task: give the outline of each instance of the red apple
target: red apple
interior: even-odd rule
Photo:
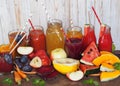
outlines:
[[[67,56],[67,55],[64,49],[60,48],[57,48],[51,51],[50,59],[53,60],[59,58],[66,58]]]
[[[34,68],[40,68],[42,66],[42,62],[40,58],[37,56],[33,58],[30,62],[30,66],[32,66]]]
[[[33,52],[29,54],[28,57],[30,60],[34,58],[35,57],[35,53]]]
[[[78,81],[82,79],[84,75],[82,71],[80,70],[74,72],[68,73],[66,75],[68,78],[69,79],[72,81]]]

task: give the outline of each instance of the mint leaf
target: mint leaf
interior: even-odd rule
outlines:
[[[120,70],[120,62],[117,62],[114,64],[113,65],[116,70]]]
[[[2,83],[5,84],[9,85],[10,86],[14,85],[13,84],[13,80],[10,78],[7,78],[3,79]]]
[[[32,80],[32,84],[35,86],[45,86],[45,81],[41,79],[37,78]]]

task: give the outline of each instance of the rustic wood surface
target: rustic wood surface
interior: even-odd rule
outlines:
[[[85,77],[81,80],[76,82],[70,81],[66,76],[62,75],[59,75],[55,77],[56,78],[46,80],[46,85],[44,86],[93,86],[91,85],[86,85],[82,83],[84,80],[92,78],[98,82],[99,84],[99,86],[120,86],[120,77],[110,81],[106,82],[100,82],[99,77]],[[32,84],[32,79],[35,78],[40,78],[40,77],[35,75],[31,75],[30,77],[29,75],[30,80],[31,81],[27,82],[24,80],[22,81],[22,85],[20,86],[35,86],[33,85]],[[2,79],[9,77],[7,78],[12,78],[13,80],[13,75],[11,74],[7,74],[9,75],[0,76],[0,81],[4,80]],[[7,85],[0,83],[0,86],[9,86]],[[18,86],[15,82],[13,86]]]
[[[91,23],[95,26],[95,30],[97,38],[98,40],[99,32],[99,24],[91,10],[91,8],[92,4],[95,8],[102,22],[111,26],[111,29],[113,41],[118,49],[120,49],[120,15],[120,0],[0,0],[0,44],[6,43],[10,42],[8,40],[8,32],[13,29],[17,29],[16,26],[23,27],[25,24],[30,15],[32,15],[32,17],[31,18],[34,25],[40,25],[44,27],[44,31],[46,31],[47,27],[47,22],[48,20],[44,10],[41,4],[42,1],[45,4],[46,8],[47,9],[50,16],[55,19],[59,19],[62,20],[63,24],[63,28],[66,30],[70,25],[70,18],[72,18],[73,22],[74,25],[77,26],[83,27],[85,23],[89,23],[88,15],[88,11],[91,11]],[[29,28],[29,25],[28,26]]]

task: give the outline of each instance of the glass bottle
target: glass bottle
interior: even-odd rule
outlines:
[[[112,40],[111,33],[111,29],[108,25],[102,24],[100,28],[100,32],[99,36],[98,47],[100,51],[107,51],[112,52]]]
[[[51,52],[53,49],[59,48],[63,48],[64,50],[64,35],[61,29],[62,27],[62,21],[57,19],[52,19],[54,20],[48,21],[47,25],[48,23],[48,27],[46,31],[46,42],[47,52],[49,56]]]

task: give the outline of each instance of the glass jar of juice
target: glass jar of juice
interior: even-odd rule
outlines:
[[[89,44],[93,41],[96,43],[96,38],[94,30],[94,26],[90,24],[85,24],[84,27],[84,31],[83,44],[83,51],[86,49]]]
[[[64,50],[64,35],[61,29],[62,27],[62,21],[61,20],[53,19],[52,21],[48,21],[48,27],[46,31],[46,42],[47,52],[50,56],[51,51],[54,49],[59,48],[63,48]]]
[[[3,44],[1,45],[0,46],[0,74],[2,74],[6,73],[11,72],[13,68],[13,64],[10,64],[6,61],[4,55],[5,57],[5,54],[9,53],[10,49],[9,48],[10,44]]]
[[[30,28],[29,35],[29,39],[30,47],[31,45],[34,49],[34,53],[35,52],[39,50],[46,50],[46,46],[45,43],[46,45],[45,41],[46,43],[45,35],[43,29],[43,27],[41,26],[34,26],[35,29]]]
[[[77,26],[73,26],[75,27],[71,27],[67,29],[67,37],[70,38],[82,38],[83,37],[82,32],[82,28]]]
[[[112,52],[112,40],[111,33],[111,29],[108,25],[102,24],[100,28],[100,32],[98,44],[98,47],[100,51],[107,51]]]
[[[19,31],[19,34],[16,39],[15,42],[14,42],[12,47],[11,48],[11,49],[14,48],[15,44],[16,45],[26,32],[23,30],[18,29],[15,29],[11,30],[8,34],[10,44],[12,44],[12,42],[13,42],[15,38]],[[21,46],[26,46],[27,44],[26,36],[21,42],[18,47]],[[19,55],[17,52],[17,48],[13,51],[12,56],[13,58],[18,55]]]

